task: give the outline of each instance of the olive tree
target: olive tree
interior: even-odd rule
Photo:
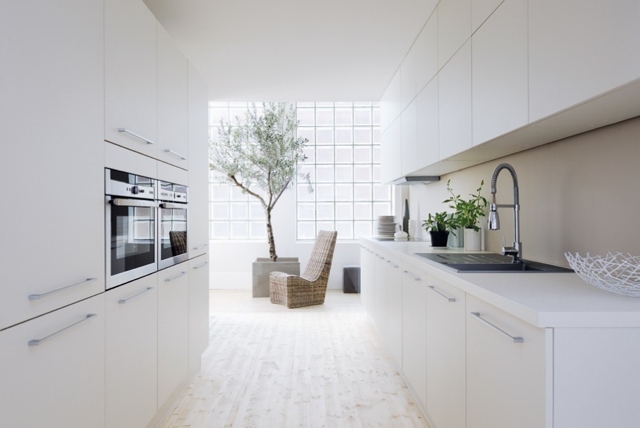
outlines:
[[[297,118],[294,106],[283,103],[264,103],[260,113],[254,104],[245,114],[244,120],[236,116],[236,123],[220,120],[219,139],[210,141],[210,169],[222,174],[225,180],[242,189],[243,193],[249,194],[260,202],[264,210],[266,218],[266,229],[269,247],[269,253],[271,261],[277,261],[277,256],[271,218],[272,210],[286,189],[292,186],[296,176],[299,176],[309,184],[309,190],[312,191],[308,175],[299,174],[299,164],[307,158],[303,150],[308,140],[297,136]]]

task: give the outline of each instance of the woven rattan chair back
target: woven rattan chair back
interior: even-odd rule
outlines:
[[[337,231],[319,231],[319,232],[308,263],[304,272],[301,277],[311,282],[321,281],[328,282],[337,235]]]

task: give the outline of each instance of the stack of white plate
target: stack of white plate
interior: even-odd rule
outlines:
[[[396,231],[396,225],[394,216],[389,215],[385,216],[379,216],[377,223],[377,233],[379,237],[393,239],[394,235]]]

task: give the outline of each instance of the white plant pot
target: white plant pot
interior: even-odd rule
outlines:
[[[464,249],[468,251],[480,251],[482,243],[482,229],[476,231],[471,228],[464,228]]]

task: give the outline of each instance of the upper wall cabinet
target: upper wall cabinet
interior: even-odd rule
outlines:
[[[401,128],[402,148],[401,152],[402,162],[402,169],[401,171],[403,175],[408,174],[420,168],[421,159],[418,159],[416,133],[417,129],[416,124],[416,102],[412,101],[404,110],[401,115]]]
[[[472,89],[473,111],[473,144],[479,144],[527,124],[528,120],[527,11],[527,0],[505,0],[472,37]]]
[[[471,35],[471,0],[442,0],[438,6],[438,60],[439,68],[442,68],[449,60],[463,45],[468,40]]]
[[[157,57],[158,145],[158,159],[182,168],[187,169],[189,152],[188,119],[188,63],[186,58],[175,44],[163,27],[157,24]]]
[[[471,8],[471,15],[472,33],[474,33],[496,9],[504,0],[473,0]]]
[[[529,2],[529,22],[530,120],[534,121],[569,107],[634,80],[640,77],[640,10],[640,2],[628,0],[617,0],[604,2],[572,0],[557,1],[551,0],[537,0]]]
[[[419,167],[439,161],[439,126],[438,85],[438,76],[435,76],[416,97],[416,146],[417,152],[416,157]]]
[[[3,244],[0,250],[3,278],[0,290],[0,329],[89,297],[104,290],[104,201],[104,165],[103,120],[104,114],[103,9],[102,0],[62,0],[50,2],[3,2],[0,18],[0,57],[2,61],[0,84],[0,137],[4,151],[0,159],[0,179],[3,183],[2,236]],[[93,195],[98,197],[65,197],[64,188],[70,188],[73,195]]]
[[[142,1],[120,0],[104,0],[105,18],[105,104],[104,139],[152,157],[156,157],[158,152],[157,87],[156,19]]]
[[[384,132],[394,121],[399,115],[401,111],[401,71],[398,70],[387,87],[381,98],[381,130]]]
[[[400,86],[401,94],[400,111],[404,110],[414,98],[416,94],[416,55],[415,44],[410,50],[403,62],[400,69]]]
[[[437,38],[438,13],[436,9],[427,22],[425,26],[414,43],[416,70],[416,92],[420,92],[432,79],[438,71],[438,36]]]
[[[380,176],[381,182],[385,183],[399,178],[402,174],[402,129],[401,118],[397,118],[382,135],[381,148],[381,169]]]

